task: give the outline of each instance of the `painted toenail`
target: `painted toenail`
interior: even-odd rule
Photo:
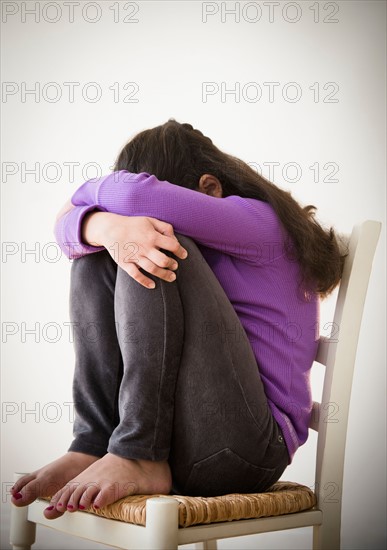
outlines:
[[[17,493],[14,495],[13,496],[16,500],[20,500],[18,499],[23,498],[23,495],[21,493]]]
[[[64,505],[62,503],[58,503],[57,505],[58,507],[62,507]]]
[[[99,506],[94,504],[93,506],[95,509],[99,509]]]
[[[45,509],[49,511],[50,511],[54,509],[54,506],[49,506]]]
[[[79,505],[79,509],[82,510],[86,509],[85,508],[85,506],[81,505]]]
[[[67,504],[67,509],[72,509],[75,507],[73,505],[69,504],[68,506]]]

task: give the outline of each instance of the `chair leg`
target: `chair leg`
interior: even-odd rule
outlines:
[[[36,541],[36,525],[28,520],[28,506],[24,507],[17,507],[11,503],[10,532],[10,543],[13,549],[14,550],[30,550],[31,546]],[[22,473],[14,472],[14,481],[16,481],[27,473]]]
[[[13,549],[14,550],[30,550],[32,544],[34,544],[36,536],[36,525],[28,520],[28,506],[24,507],[18,507],[12,504],[10,530],[10,543]]]
[[[179,502],[175,499],[160,497],[155,497],[147,499],[146,506],[146,521],[147,543],[147,548],[154,550],[178,550],[178,512]]]
[[[313,527],[313,550],[340,550],[340,525],[330,525],[327,521],[325,524],[319,525]]]
[[[217,550],[217,540],[208,540],[210,541],[205,541],[200,543],[196,543],[195,546],[195,550]]]

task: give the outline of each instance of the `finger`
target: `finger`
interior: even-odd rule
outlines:
[[[151,289],[155,288],[155,282],[142,273],[135,264],[131,263],[121,263],[121,261],[118,265],[131,277],[137,282],[146,288]]]
[[[187,252],[180,244],[174,233],[173,225],[154,218],[149,218],[154,227],[160,234],[158,241],[162,243],[157,245],[160,247],[170,251],[182,259],[186,258],[188,254]],[[167,236],[167,239],[162,238]]]
[[[166,269],[171,270],[175,270],[179,267],[177,261],[173,258],[167,255],[161,251],[155,248],[149,250],[146,256],[157,267]],[[151,272],[152,274],[156,274],[152,271]]]
[[[167,269],[160,268],[153,262],[146,257],[141,257],[139,263],[142,269],[143,269],[154,276],[167,282],[172,282],[177,278],[174,272]]]
[[[120,250],[120,258],[119,258],[121,261],[121,253],[122,255],[122,262],[127,263],[138,263],[138,257],[140,250],[140,248],[138,244],[134,242],[128,241],[129,242],[121,243]]]
[[[174,229],[172,225],[172,224],[159,220],[155,218],[149,218],[149,219],[156,230],[160,233],[167,236],[172,237],[174,236]]]
[[[185,259],[188,255],[187,250],[183,247],[182,247],[176,237],[169,237],[161,234],[156,236],[155,242],[155,246],[167,250],[171,252],[176,256],[181,259]]]

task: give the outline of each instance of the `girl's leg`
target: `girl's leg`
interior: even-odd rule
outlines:
[[[249,342],[237,315],[221,286],[195,244],[186,237],[178,236],[180,242],[189,252],[188,259],[180,263],[177,281],[184,317],[184,344],[175,391],[173,433],[169,458],[173,479],[173,491],[182,494],[207,496],[238,492],[260,492],[265,490],[280,477],[289,462],[289,457],[282,433],[269,408],[256,361]]]
[[[117,336],[114,312],[114,301],[117,272],[117,265],[106,250],[76,259],[73,263],[71,271],[70,314],[74,334],[75,366],[73,385],[73,394],[75,413],[74,440],[68,450],[87,453],[100,458],[106,454],[110,436],[119,422],[118,408],[117,403],[123,368],[121,354]]]
[[[125,458],[156,461],[167,460],[169,455],[173,424],[175,386],[179,369],[184,339],[184,326],[183,305],[180,298],[179,286],[156,279],[156,289],[152,290],[147,289],[137,283],[123,269],[118,269],[115,291],[115,316],[119,343],[123,360],[123,372],[118,399],[120,422],[111,435],[108,448],[109,452]]]
[[[110,266],[111,259],[107,252],[98,252],[99,258],[80,257],[73,281],[72,320],[78,330],[74,384],[76,407],[75,439],[69,450],[104,455],[93,470],[87,470],[72,480],[52,498],[51,505],[55,507],[45,516],[54,518],[61,512],[89,506],[91,501],[101,506],[132,493],[169,493],[171,488],[171,476],[168,459],[172,434],[174,393],[184,338],[183,314],[178,286],[158,280],[155,290],[146,289],[133,280],[127,273],[115,265]],[[94,330],[101,317],[101,338],[96,338]],[[93,337],[88,336],[88,326]],[[87,280],[94,282],[87,286]]]
[[[91,496],[101,506],[132,492],[152,491],[145,482],[157,478],[162,486],[164,472],[159,469],[168,461],[172,472],[173,491],[182,493],[208,495],[264,490],[280,476],[288,462],[288,456],[281,432],[270,412],[254,356],[246,336],[234,311],[218,281],[193,242],[189,238],[178,236],[190,255],[180,265],[175,283],[157,282],[155,290],[149,290],[139,285],[122,270],[118,268],[115,289],[115,307],[118,336],[123,362],[123,376],[119,392],[119,407],[120,421],[109,439],[108,454],[72,481],[75,488],[57,496],[74,507],[90,503],[90,493],[85,497],[86,489],[93,483],[99,490]]]
[[[119,394],[120,420],[110,439],[108,451],[121,457],[157,461],[168,460],[171,467],[174,491],[189,494],[218,494],[229,492],[264,490],[279,478],[288,463],[289,457],[281,432],[270,411],[254,355],[244,330],[233,308],[218,281],[192,239],[178,235],[179,240],[189,253],[188,258],[179,263],[176,283],[157,282],[157,289],[152,291],[140,286],[119,268],[117,274],[115,296],[116,323],[124,366],[124,371]]]
[[[131,459],[167,460],[169,453],[173,413],[174,391],[184,338],[184,321],[178,286],[165,283],[157,284],[157,290],[150,290],[141,286],[116,265],[107,250],[77,259],[72,266],[70,310],[75,335],[74,342],[76,356],[73,391],[76,414],[74,428],[74,440],[69,450],[93,454],[102,457],[107,451]]]
[[[117,266],[106,250],[80,258],[73,262],[71,270],[70,301],[70,315],[73,327],[75,352],[76,358],[73,391],[76,414],[74,426],[74,441],[65,455],[40,469],[18,480],[11,492],[13,496],[12,501],[17,506],[27,505],[38,497],[53,495],[81,472],[106,453],[110,436],[119,421],[117,402],[118,391],[122,372],[122,360],[116,333],[114,313],[114,297]]]

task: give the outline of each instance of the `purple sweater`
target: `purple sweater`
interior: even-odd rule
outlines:
[[[262,201],[234,196],[216,198],[166,182],[146,173],[135,174],[120,170],[102,178],[88,181],[78,188],[70,200],[76,207],[59,219],[55,227],[55,238],[66,256],[73,259],[104,249],[83,244],[81,240],[81,223],[86,213],[93,210],[107,211],[122,215],[153,217],[172,224],[176,233],[181,233],[195,240],[233,306],[250,341],[259,369],[272,414],[282,429],[291,461],[297,448],[307,440],[312,404],[310,384],[310,371],[317,349],[319,310],[318,296],[313,293],[307,301],[299,290],[299,265],[285,253],[286,232],[271,206]]]

